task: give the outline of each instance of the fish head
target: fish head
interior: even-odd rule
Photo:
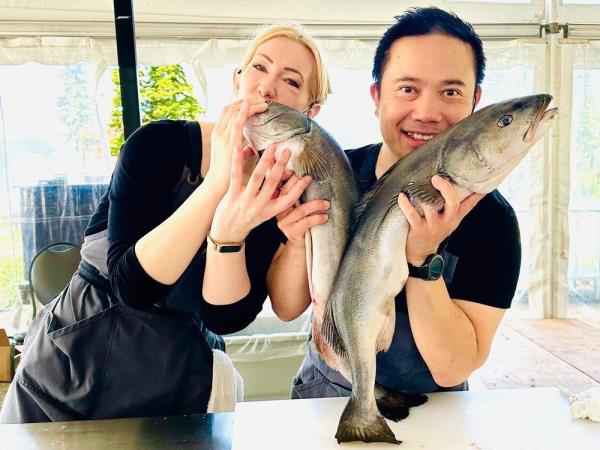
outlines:
[[[441,163],[440,173],[445,174],[459,186],[471,192],[488,193],[495,189],[514,167],[519,163],[529,150],[550,128],[552,119],[557,114],[557,108],[548,108],[553,96],[546,94],[539,94],[508,100],[485,107],[466,118],[447,131]]]
[[[282,143],[303,135],[309,132],[311,127],[311,120],[301,112],[280,103],[270,102],[266,111],[250,116],[245,123],[243,133],[246,138],[258,152],[263,152],[271,143]],[[278,146],[276,156],[284,149],[284,146]]]

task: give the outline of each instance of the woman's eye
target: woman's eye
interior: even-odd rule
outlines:
[[[266,68],[261,64],[260,64],[257,63],[252,65],[253,68],[259,71],[266,72]]]
[[[300,88],[300,85],[296,80],[292,79],[286,79],[285,81],[290,85],[297,89]]]

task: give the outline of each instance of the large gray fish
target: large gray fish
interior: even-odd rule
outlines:
[[[395,326],[394,298],[402,289],[408,276],[405,248],[409,225],[397,202],[399,193],[405,192],[422,215],[421,203],[433,204],[440,212],[445,204],[443,198],[430,182],[433,175],[438,174],[455,184],[461,201],[472,193],[488,193],[495,189],[547,130],[557,109],[546,109],[553,97],[543,94],[514,99],[483,108],[404,157],[389,169],[357,204],[353,221],[353,233],[341,263],[326,309],[322,327],[323,334],[339,358],[341,372],[352,384],[352,394],[341,416],[336,436],[338,442],[359,440],[367,442],[382,442],[399,443],[380,412],[392,419],[402,418],[382,408],[380,387],[375,386],[376,352],[389,349]]]
[[[316,199],[324,199],[330,201],[329,220],[325,223],[311,228],[306,234],[307,263],[310,289],[313,307],[312,326],[313,341],[317,349],[330,364],[335,365],[335,355],[321,337],[320,329],[326,302],[328,298],[348,239],[350,216],[358,196],[355,179],[347,157],[333,138],[315,122],[300,112],[278,103],[270,103],[266,111],[250,117],[245,124],[244,134],[257,151],[264,149],[271,143],[277,143],[276,155],[288,148],[293,152],[287,166],[299,177],[306,175],[312,176],[312,182],[303,193],[301,203]]]

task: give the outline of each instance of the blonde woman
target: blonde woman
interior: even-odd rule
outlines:
[[[13,423],[200,413],[206,411],[215,381],[213,377],[213,349],[224,349],[221,335],[242,329],[256,318],[274,280],[280,279],[283,264],[303,262],[302,236],[309,227],[326,220],[321,201],[310,202],[300,208],[292,208],[311,179],[297,179],[285,170],[289,149],[276,162],[273,148],[266,150],[259,161],[243,142],[242,128],[248,116],[266,110],[268,101],[276,101],[315,117],[330,88],[320,54],[312,39],[298,26],[278,25],[263,29],[252,42],[239,68],[233,73],[234,101],[225,108],[216,124],[163,120],[140,127],[124,144],[110,184],[88,226],[82,251],[82,263],[67,287],[35,319],[27,335],[21,363],[3,404],[0,422]],[[308,306],[305,299],[290,301],[273,289],[273,309],[284,319],[292,318]],[[306,283],[305,271],[285,279],[289,286]],[[284,181],[287,189],[277,192]],[[281,232],[274,218],[280,218]]]

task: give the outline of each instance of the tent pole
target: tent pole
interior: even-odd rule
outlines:
[[[121,93],[123,125],[125,139],[135,131],[140,125],[140,110],[138,88],[135,37],[135,30],[132,0],[114,0],[114,11],[116,35],[117,50],[119,69]]]

